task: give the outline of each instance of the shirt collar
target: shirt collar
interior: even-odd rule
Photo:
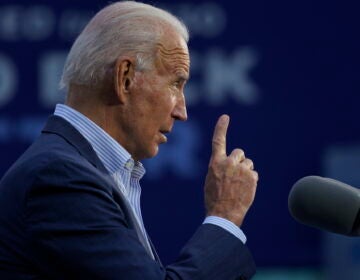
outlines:
[[[63,104],[57,104],[55,110],[54,115],[56,115],[63,118],[76,128],[91,145],[109,173],[111,174],[124,169],[131,173],[131,177],[140,180],[145,173],[145,169],[141,162],[136,162],[132,159],[130,154],[116,141],[105,131],[95,123],[84,115],[70,107]]]

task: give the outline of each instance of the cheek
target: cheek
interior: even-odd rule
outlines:
[[[172,108],[176,105],[177,99],[177,93],[173,91],[175,90],[169,89],[163,89],[156,100],[158,106],[160,106],[164,109],[162,110],[168,110]]]
[[[154,91],[146,98],[147,110],[146,110],[149,115],[150,119],[152,117],[159,116],[163,117],[171,111],[175,104],[176,100],[169,90],[157,90],[159,91]]]

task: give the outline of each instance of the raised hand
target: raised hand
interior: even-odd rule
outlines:
[[[207,216],[218,216],[229,220],[239,226],[242,224],[243,220],[254,199],[255,195],[258,178],[257,172],[253,170],[254,166],[252,161],[246,157],[242,149],[234,149],[228,157],[226,153],[226,134],[229,123],[229,116],[223,114],[216,124],[212,141],[212,154],[209,164],[209,168],[205,183],[205,204],[207,212]]]

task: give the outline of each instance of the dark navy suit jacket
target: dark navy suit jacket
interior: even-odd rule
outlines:
[[[156,280],[165,279],[208,280],[212,279],[219,280],[248,279],[254,274],[255,268],[250,252],[242,242],[220,227],[208,224],[201,225],[191,239],[182,250],[176,262],[164,268],[157,258],[153,260],[143,245],[144,240],[126,201],[116,187],[114,182],[90,145],[74,127],[60,117],[51,116],[40,136],[6,173],[0,183],[0,279],[97,279]]]

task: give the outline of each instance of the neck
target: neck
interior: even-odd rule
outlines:
[[[100,94],[96,91],[92,90],[85,86],[71,85],[69,89],[65,103],[68,106],[78,111],[96,123],[101,126],[103,115],[105,111],[105,107],[99,98]]]
[[[116,98],[111,96],[111,92],[105,92],[90,88],[86,86],[71,85],[65,102],[66,105],[76,110],[84,115],[95,123],[105,131],[116,141],[121,145],[129,152],[131,153],[131,148],[126,145],[126,129],[123,125],[126,121],[125,113],[120,103],[116,101]]]

